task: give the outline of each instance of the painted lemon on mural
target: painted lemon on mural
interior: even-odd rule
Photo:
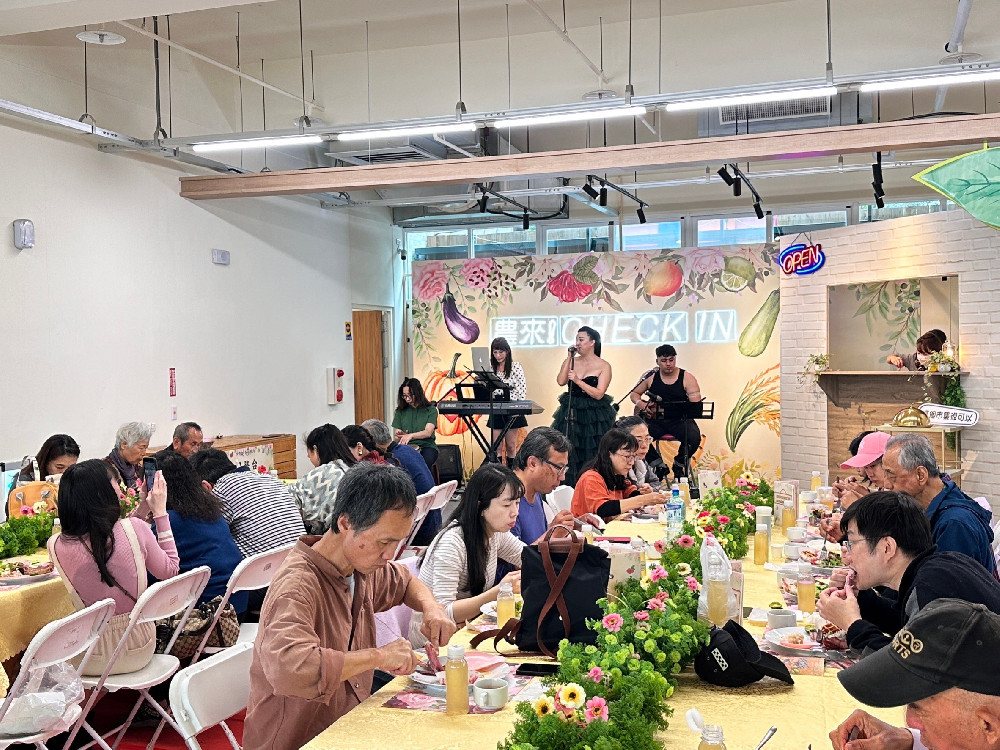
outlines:
[[[668,297],[674,295],[680,287],[683,281],[683,274],[678,264],[671,261],[664,261],[656,264],[646,275],[643,280],[643,289],[647,295],[655,297]]]
[[[738,292],[746,288],[755,274],[755,270],[751,260],[738,256],[730,256],[725,259],[724,268],[720,276],[720,282],[727,291]]]

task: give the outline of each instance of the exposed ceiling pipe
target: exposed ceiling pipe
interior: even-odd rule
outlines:
[[[973,0],[959,0],[955,22],[950,39],[945,45],[945,51],[952,54],[961,54],[965,33],[973,4]],[[941,112],[944,108],[948,86],[941,86],[936,90],[933,112]]]
[[[437,134],[433,134],[433,139],[437,142],[453,150],[458,153],[470,158],[477,158],[476,154],[473,153],[451,142]]]
[[[607,83],[608,79],[604,71],[590,59],[559,25],[543,10],[535,0],[525,0],[526,4],[536,11],[547,23],[565,43],[569,45],[594,73],[598,76],[600,83]]]
[[[132,31],[169,46],[201,61],[216,67],[262,87],[306,105],[321,112],[325,109],[311,100],[307,100],[298,94],[293,93],[267,83],[260,79],[204,55],[193,50],[126,21],[116,21],[116,23]]]

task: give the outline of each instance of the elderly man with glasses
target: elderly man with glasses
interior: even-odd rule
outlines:
[[[914,615],[936,599],[950,597],[985,605],[1000,614],[1000,585],[989,572],[965,555],[957,552],[937,552],[932,539],[930,524],[921,506],[909,496],[900,492],[883,491],[868,494],[848,508],[841,521],[847,535],[843,543],[845,559],[850,559],[850,573],[842,569],[831,577],[831,587],[822,593],[817,606],[822,617],[846,631],[848,646],[864,652],[881,649]],[[897,592],[896,599],[880,596],[872,590],[879,585]]]

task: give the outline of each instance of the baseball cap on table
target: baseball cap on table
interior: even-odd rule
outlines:
[[[887,443],[891,437],[889,434],[875,431],[862,438],[859,446],[857,455],[849,459],[840,465],[844,469],[851,468],[860,468],[868,465],[881,458],[885,451]]]
[[[761,652],[753,636],[738,624],[730,619],[723,628],[712,627],[710,642],[696,657],[694,663],[696,673],[703,680],[711,684],[727,687],[741,687],[758,681],[765,676],[770,676],[790,684],[794,682],[786,666],[775,656]]]
[[[1000,669],[1000,615],[992,612],[985,606],[956,599],[936,599],[919,612],[894,637],[890,644],[837,674],[848,693],[865,704],[876,707],[895,707],[921,700],[954,687],[972,692],[1000,696],[1000,681],[996,678]]]

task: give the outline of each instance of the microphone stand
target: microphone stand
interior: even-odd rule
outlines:
[[[653,368],[644,373],[631,389],[629,389],[624,396],[617,401],[613,406],[614,409],[617,413],[620,409],[620,405],[632,392],[637,387],[651,375],[656,372],[658,368]]]
[[[573,381],[569,379],[567,384],[568,388],[567,410],[566,417],[566,436],[571,445],[573,445],[572,434],[575,421],[575,417],[573,409]],[[570,359],[569,370],[574,371],[575,360],[576,352],[574,347],[570,347]]]

